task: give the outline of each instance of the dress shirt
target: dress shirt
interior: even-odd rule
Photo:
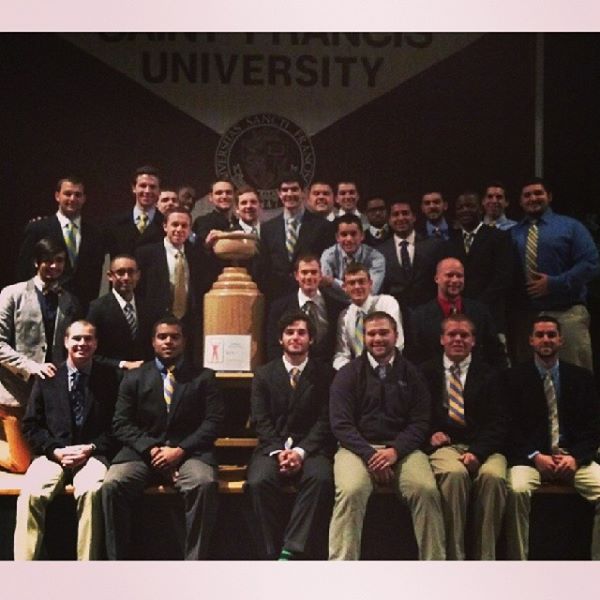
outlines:
[[[372,368],[376,371],[380,365],[382,364],[375,360],[375,359],[368,351],[367,353],[367,357],[368,361]],[[394,353],[389,361],[390,362],[384,363],[386,366],[393,367],[394,361],[396,356],[395,353]]]
[[[183,246],[179,249],[177,248],[165,237],[163,241],[166,252],[166,255],[169,272],[169,279],[171,286],[175,286],[175,268],[177,259],[176,256],[180,251],[183,255],[185,270],[185,282],[186,294],[189,289],[189,266],[185,254],[185,250]]]
[[[454,303],[451,302],[445,298],[437,295],[437,301],[442,311],[445,319],[452,314],[452,309],[455,308],[457,313],[463,313],[463,306],[462,297],[460,296],[457,297]]]
[[[64,239],[65,237],[66,231],[65,229],[67,225],[72,224],[74,225],[74,233],[76,245],[76,251],[78,255],[81,243],[81,216],[79,215],[72,219],[67,218],[60,210],[56,212],[56,216],[60,224],[61,229]]]
[[[336,349],[333,362],[333,366],[337,371],[354,357],[352,340],[354,335],[357,313],[360,309],[365,315],[375,311],[384,311],[394,318],[397,324],[398,336],[396,347],[401,351],[404,346],[404,337],[399,305],[393,296],[382,294],[377,296],[369,295],[361,308],[353,303],[343,310],[338,319],[336,341]]]
[[[73,382],[72,379],[72,375],[76,372],[81,372],[89,377],[91,375],[92,365],[91,361],[85,365],[80,368],[75,367],[70,358],[67,358],[66,364],[68,373],[68,388],[69,392],[72,391],[72,386]]]
[[[300,229],[305,209],[302,207],[293,215],[286,209],[284,207],[283,213],[284,239],[287,239],[287,235],[288,221],[292,217],[295,221],[297,234],[299,237]]]
[[[163,383],[167,375],[167,371],[168,367],[157,357],[154,358],[155,365],[159,372],[161,376]],[[183,356],[174,363],[176,370],[182,366],[183,360]]]
[[[138,222],[138,217],[143,214],[146,214],[148,219],[147,226],[153,221],[156,211],[155,207],[150,208],[145,212],[135,203],[133,210],[133,221],[137,228]]]
[[[530,298],[531,306],[537,310],[565,310],[573,305],[586,303],[587,289],[586,284],[599,273],[599,262],[598,251],[590,234],[583,224],[572,218],[555,213],[548,207],[545,212],[537,219],[538,231],[538,240],[537,255],[538,271],[549,276],[548,294],[540,298]],[[519,254],[521,265],[525,266],[525,251],[530,219],[525,218],[510,230],[513,242]]]
[[[373,285],[372,289],[374,293],[378,293],[381,289],[385,276],[385,257],[377,250],[363,243],[359,247],[355,253],[351,258],[351,261],[360,263],[368,269]],[[348,256],[342,249],[340,245],[336,243],[323,251],[320,262],[323,275],[334,278],[334,284],[341,289],[346,268],[346,260]]]
[[[473,242],[475,238],[475,237],[483,225],[483,222],[480,222],[472,231],[468,231],[461,227],[460,230],[462,235],[463,245],[465,248],[465,252],[468,253],[465,243],[465,237],[468,235],[472,236],[471,237],[471,244],[469,248],[472,247]]]
[[[441,231],[441,238],[439,239],[448,240],[449,238],[449,228],[447,223],[444,217],[442,217],[438,225],[433,225],[428,219],[426,222],[426,231],[427,237],[437,237],[434,233],[434,229],[437,228]]]
[[[394,239],[398,263],[402,266],[401,250],[400,245],[402,241],[408,241],[407,250],[409,255],[411,266],[414,265],[415,248],[415,244],[416,234],[414,230],[405,238],[403,238],[394,233]]]
[[[253,230],[254,229],[256,230],[256,234],[260,240],[260,222],[258,222],[254,225],[252,225],[248,224],[241,219],[237,219],[240,227],[243,232],[251,234],[254,233]]]
[[[125,304],[131,304],[137,321],[137,309],[135,301],[135,297],[134,295],[130,301],[125,300],[113,287],[112,292],[120,307],[125,315]]]
[[[389,229],[387,224],[382,227],[383,228],[378,228],[371,225],[369,225],[368,230],[375,239],[383,239],[387,234]]]
[[[317,312],[317,317],[319,321],[319,330],[315,336],[315,342],[320,341],[321,337],[323,337],[327,331],[329,324],[327,317],[327,310],[324,298],[318,289],[317,292],[313,298],[306,296],[300,288],[298,291],[298,305],[302,311],[306,302],[313,302]],[[322,331],[322,336],[317,335]]]
[[[517,221],[507,218],[505,214],[502,214],[498,219],[494,220],[486,215],[483,221],[486,225],[495,227],[500,230],[504,231],[508,230],[516,225]]]

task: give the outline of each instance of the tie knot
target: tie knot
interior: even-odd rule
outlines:
[[[400,245],[401,248],[406,248],[408,245],[408,241],[406,240],[402,240],[399,245]]]
[[[297,367],[292,367],[289,372],[290,382],[292,388],[296,388],[299,379],[300,373],[300,369]]]
[[[377,368],[377,373],[380,380],[384,380],[387,376],[388,370],[390,366],[389,364],[380,364]]]
[[[460,377],[461,373],[461,369],[459,363],[455,363],[450,366],[450,371],[452,375],[458,378]]]

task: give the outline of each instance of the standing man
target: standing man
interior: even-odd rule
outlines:
[[[67,327],[79,314],[79,305],[73,296],[61,288],[59,283],[65,267],[66,253],[62,245],[57,240],[44,238],[36,243],[33,249],[33,258],[37,273],[32,279],[8,286],[0,292],[0,417],[3,426],[0,432],[0,465],[10,471],[24,472],[30,464],[30,452],[21,434],[20,422],[36,376],[42,379],[54,377],[58,366],[65,360],[64,338]]]
[[[338,208],[336,216],[339,217],[346,214],[352,214],[360,218],[363,228],[368,227],[368,221],[365,215],[358,210],[358,206],[360,198],[357,185],[354,181],[339,181],[336,190],[335,202]]]
[[[126,373],[119,390],[113,423],[114,436],[124,445],[113,460],[102,490],[108,557],[111,561],[131,558],[131,516],[136,503],[151,480],[172,483],[183,496],[185,508],[185,531],[184,554],[186,561],[206,558],[211,533],[216,520],[217,498],[216,462],[213,452],[214,443],[224,416],[224,405],[212,371],[207,369],[195,369],[192,364],[184,359],[184,336],[181,322],[174,317],[164,317],[155,324],[152,341],[155,358],[136,369]]]
[[[445,214],[448,209],[448,204],[440,192],[435,191],[423,194],[421,202],[421,211],[425,219],[424,233],[426,237],[434,237],[438,239],[449,240],[449,226],[445,218]]]
[[[193,224],[193,230],[197,237],[197,242],[201,247],[205,247],[207,243],[207,237],[212,230],[226,231],[231,229],[233,225],[232,216],[235,193],[234,185],[229,180],[218,180],[212,183],[208,199],[213,208],[213,211],[196,219]]]
[[[41,238],[53,238],[65,252],[67,258],[61,278],[61,285],[75,296],[85,312],[91,300],[97,298],[99,292],[105,251],[102,233],[91,221],[82,218],[82,208],[86,200],[84,185],[80,178],[72,176],[60,179],[57,183],[55,194],[58,209],[55,215],[32,221],[26,226],[18,260],[17,268],[19,280],[29,279],[35,274],[34,259],[34,246]]]
[[[383,291],[392,295],[398,302],[405,319],[411,309],[430,300],[435,297],[436,291],[434,280],[436,265],[441,257],[442,241],[436,238],[426,238],[415,231],[416,215],[410,203],[402,201],[393,201],[390,207],[389,225],[393,235],[377,248],[384,255],[386,266],[386,273]]]
[[[406,346],[406,356],[417,364],[427,361],[441,354],[439,335],[442,320],[453,314],[463,313],[473,322],[478,333],[478,343],[474,350],[486,363],[495,368],[503,368],[507,362],[504,347],[500,340],[492,317],[487,307],[479,301],[463,297],[462,293],[465,284],[464,267],[457,258],[445,258],[438,263],[435,278],[438,297],[418,307],[411,313]]]
[[[307,204],[307,209],[311,212],[319,215],[331,222],[335,219],[336,216],[334,208],[334,197],[332,188],[328,183],[317,180],[318,181],[313,181],[308,189]]]
[[[385,260],[382,254],[370,246],[363,244],[364,236],[360,218],[353,214],[344,214],[334,220],[334,226],[336,230],[336,244],[324,250],[321,257],[321,266],[324,282],[335,287],[339,290],[343,289],[344,274],[349,264],[360,263],[368,269],[373,285],[373,293],[379,293],[383,284],[385,273]]]
[[[506,188],[504,184],[497,181],[489,183],[486,187],[483,196],[482,204],[484,212],[483,222],[487,225],[498,229],[504,231],[508,230],[518,223],[517,221],[507,218],[505,212],[509,204],[506,193]]]
[[[50,501],[69,483],[73,483],[78,519],[77,560],[96,560],[102,558],[103,534],[100,488],[115,449],[115,444],[109,433],[118,384],[116,374],[113,369],[92,362],[97,344],[94,327],[88,321],[76,321],[67,328],[64,341],[67,352],[67,359],[52,378],[38,379],[33,388],[23,423],[23,431],[36,457],[27,471],[17,503],[14,555],[15,560],[32,560],[40,558],[45,522],[46,509]]]
[[[553,316],[561,323],[563,346],[561,353],[564,360],[591,370],[593,365],[589,330],[590,316],[586,307],[587,285],[599,272],[599,262],[598,251],[590,234],[584,225],[572,218],[554,213],[550,207],[552,194],[546,181],[540,178],[532,178],[522,186],[520,203],[526,217],[509,231],[519,258],[519,290],[513,338],[515,359],[522,362],[528,354],[527,345],[528,325],[533,317],[541,314]]]
[[[320,288],[322,276],[318,257],[312,254],[306,254],[298,257],[295,266],[294,275],[299,287],[298,291],[275,300],[269,310],[267,322],[267,355],[270,361],[281,356],[282,349],[280,340],[281,334],[278,327],[279,319],[286,313],[300,310],[311,318],[314,330],[309,351],[311,357],[318,361],[331,362],[335,348],[336,330],[339,314],[348,304],[332,293],[330,287]]]
[[[255,188],[248,185],[240,186],[235,195],[235,213],[238,221],[234,223],[234,228],[255,235],[260,239],[260,219],[262,211],[262,202]]]
[[[364,239],[365,243],[372,247],[376,248],[389,238],[391,234],[388,222],[388,210],[385,201],[380,197],[374,197],[367,200],[365,212],[368,222],[368,226],[365,230],[364,235]]]
[[[359,263],[354,263],[347,268],[344,279],[344,289],[351,300],[351,304],[339,314],[337,326],[337,335],[333,367],[337,370],[354,358],[360,356],[364,349],[364,321],[367,315],[376,311],[385,312],[393,318],[396,324],[395,331],[396,344],[400,352],[404,347],[404,335],[402,325],[402,319],[399,306],[394,298],[386,294],[372,295],[373,285],[368,269]]]
[[[430,392],[432,405],[432,418],[426,446],[431,466],[441,492],[446,536],[446,553],[449,560],[465,560],[465,535],[468,507],[472,501],[474,519],[473,528],[474,541],[473,558],[480,560],[496,560],[496,543],[500,534],[506,501],[506,458],[498,452],[504,447],[506,428],[506,414],[501,402],[502,394],[498,392],[493,370],[470,352],[476,343],[475,326],[465,315],[456,314],[443,320],[440,341],[444,351],[442,358],[435,358],[422,365],[421,372]]]
[[[120,254],[134,255],[138,247],[161,241],[164,235],[163,228],[163,217],[156,207],[160,192],[160,182],[158,170],[151,166],[141,166],[134,172],[131,183],[131,189],[136,202],[133,209],[109,219],[106,224],[106,234],[107,246],[111,259]]]
[[[330,417],[332,430],[340,445],[334,460],[335,501],[329,534],[329,559],[355,560],[360,557],[361,535],[368,499],[376,484],[392,484],[402,498],[406,501],[411,512],[420,560],[443,560],[445,556],[445,539],[440,496],[426,455],[419,449],[425,441],[429,426],[429,393],[415,367],[403,359],[396,349],[397,339],[396,321],[387,313],[376,311],[365,318],[365,342],[367,351],[340,370],[333,381],[330,396]]]
[[[248,467],[248,489],[265,545],[267,559],[289,560],[310,555],[310,542],[315,533],[326,526],[333,500],[333,488],[332,457],[335,450],[335,443],[329,427],[328,408],[329,387],[333,376],[333,369],[325,362],[318,362],[309,357],[309,348],[314,338],[314,329],[309,317],[302,312],[291,312],[284,315],[278,322],[280,344],[284,355],[258,368],[252,383],[251,416],[259,442]],[[289,521],[285,524],[284,488],[291,483],[296,484],[298,491]]]
[[[296,283],[293,277],[293,266],[298,256],[308,252],[320,255],[324,249],[333,243],[334,239],[333,227],[331,223],[317,215],[306,210],[303,203],[301,182],[297,174],[291,173],[282,176],[278,190],[278,194],[284,213],[264,223],[261,229],[260,269],[263,279],[266,283],[266,292],[270,301],[282,296],[296,291]]]
[[[513,560],[527,560],[529,545],[529,519],[532,493],[545,481],[572,484],[579,494],[596,506],[592,535],[591,556],[592,560],[600,560],[600,466],[594,461],[600,441],[600,405],[592,374],[587,370],[559,359],[563,341],[560,322],[552,316],[539,316],[533,321],[529,342],[534,354],[533,360],[517,365],[507,372],[501,388],[509,403],[510,425],[507,457],[510,465],[509,478],[510,489],[506,515],[507,557]]]
[[[179,207],[180,205],[177,193],[174,188],[168,187],[160,190],[159,198],[157,202],[156,206],[159,212],[164,216],[171,210],[176,207]]]
[[[111,291],[91,303],[87,318],[96,328],[98,346],[95,360],[112,366],[116,368],[129,370],[141,366],[142,362],[149,359],[151,355],[151,324],[143,301],[134,293],[141,276],[136,260],[132,257],[125,255],[118,255],[111,260],[107,277],[112,287]]]

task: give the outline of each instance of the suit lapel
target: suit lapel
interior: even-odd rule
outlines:
[[[62,414],[65,423],[68,423],[71,439],[73,439],[73,422],[70,398],[69,396],[68,377],[69,377],[66,363],[63,363],[59,369],[56,375],[53,379],[53,384],[55,387],[56,392],[55,396],[56,404],[56,410]]]

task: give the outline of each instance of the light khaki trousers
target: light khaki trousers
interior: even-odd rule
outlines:
[[[16,524],[14,538],[14,560],[34,560],[39,558],[44,534],[46,510],[50,501],[64,489],[68,472],[57,463],[42,455],[35,459],[27,471],[17,503]],[[107,470],[106,466],[94,457],[90,457],[85,465],[76,470],[73,476],[74,495],[78,519],[77,560],[95,560],[101,557],[103,534],[103,528],[100,489]]]
[[[490,455],[473,478],[459,459],[469,448],[464,445],[458,444],[439,448],[428,457],[441,494],[446,536],[446,552],[448,560],[465,560],[465,531],[469,501],[473,501],[473,528],[474,542],[473,557],[478,560],[496,560],[496,543],[501,531],[507,496],[506,476],[507,464],[504,456],[497,453]]]
[[[527,560],[529,551],[529,525],[532,493],[541,485],[541,477],[537,469],[527,466],[514,466],[509,471],[509,491],[506,518],[507,558],[511,560]],[[573,484],[577,492],[587,500],[595,505],[595,513],[593,523],[591,550],[591,560],[600,560],[600,465],[593,462],[588,465],[580,467],[575,473]]]
[[[363,523],[368,501],[374,487],[373,482],[364,462],[359,456],[344,448],[340,448],[334,457],[335,502],[329,532],[329,560],[358,560],[360,556]],[[394,467],[395,479],[393,484],[398,493],[407,503],[412,516],[413,526],[421,560],[445,560],[445,538],[440,495],[426,455],[418,450],[399,460]]]

